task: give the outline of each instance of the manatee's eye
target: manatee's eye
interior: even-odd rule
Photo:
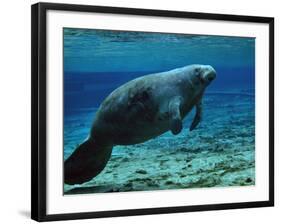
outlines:
[[[196,84],[194,85],[198,85],[203,82],[201,74],[201,70],[198,66],[198,68],[194,68],[196,69],[194,70],[196,79],[194,83]]]
[[[200,68],[195,68],[195,72],[197,76],[198,75],[200,74]]]
[[[198,66],[197,68],[195,68],[194,72],[196,77],[199,79],[201,79],[201,70]]]

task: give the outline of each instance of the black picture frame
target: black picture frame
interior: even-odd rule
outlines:
[[[31,118],[32,124],[32,157],[31,174],[32,178],[31,183],[31,218],[38,221],[47,221],[77,219],[125,216],[153,214],[185,212],[230,209],[274,206],[274,18],[266,17],[232,15],[175,11],[154,10],[146,9],[110,7],[82,5],[47,3],[38,3],[32,5],[31,24],[32,28],[31,33],[32,39],[31,56],[32,62],[31,66],[32,80],[32,103],[31,107],[32,111]],[[46,138],[46,125],[48,121],[46,119],[46,28],[46,14],[48,10],[57,10],[81,12],[94,12],[129,15],[154,16],[201,19],[210,20],[235,21],[244,22],[263,23],[269,25],[269,107],[269,196],[269,200],[265,201],[261,201],[237,203],[215,204],[188,206],[166,207],[122,210],[75,213],[50,215],[46,213]]]

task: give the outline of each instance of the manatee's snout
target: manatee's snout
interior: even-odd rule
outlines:
[[[215,69],[211,66],[210,65],[206,65],[204,66],[203,67],[204,73],[202,75],[202,79],[203,79],[205,84],[208,85],[216,78],[216,73]]]

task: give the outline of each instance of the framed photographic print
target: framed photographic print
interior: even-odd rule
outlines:
[[[32,6],[32,218],[38,221],[44,221],[166,213],[273,206],[274,202],[274,98],[274,18],[173,11],[45,3],[39,3]]]

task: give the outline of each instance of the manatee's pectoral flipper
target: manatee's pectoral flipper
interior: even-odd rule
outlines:
[[[181,97],[174,97],[169,103],[169,115],[170,129],[173,134],[176,135],[181,132],[182,128],[182,120],[180,112],[180,108],[182,99]]]
[[[64,182],[71,185],[76,184],[80,184],[90,180],[97,175],[103,170],[107,163],[111,155],[112,149],[112,145],[99,144],[92,140],[89,139],[80,145],[76,149],[64,163]]]
[[[200,100],[196,105],[196,113],[194,118],[190,127],[190,131],[194,130],[201,120],[202,118],[202,100]]]

